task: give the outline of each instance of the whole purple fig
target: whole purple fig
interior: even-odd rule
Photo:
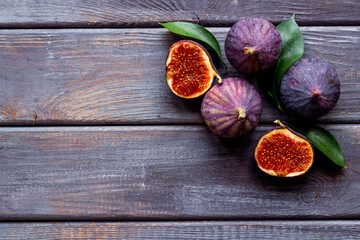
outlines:
[[[336,72],[330,64],[324,60],[317,58],[312,58],[308,59],[300,59],[291,66],[285,74],[280,85],[280,98],[285,108],[298,117],[307,118],[315,118],[320,117],[326,114],[334,107],[338,100],[340,95],[340,82]]]
[[[282,42],[280,34],[274,25],[264,19],[256,18],[246,18],[234,24],[228,33],[225,42],[225,51],[228,59],[234,68],[240,71],[238,72],[251,74],[267,70],[275,64],[280,55]]]
[[[223,80],[222,85],[218,84],[212,87],[206,94],[202,102],[201,111],[203,117],[206,123],[212,132],[221,137],[230,138],[238,137],[249,132],[258,124],[262,112],[261,98],[257,90],[249,83],[246,80],[238,78],[228,78]]]

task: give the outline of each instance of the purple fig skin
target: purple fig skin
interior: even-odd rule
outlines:
[[[206,94],[203,100],[201,108],[201,112],[205,122],[212,132],[219,136],[226,138],[232,138],[239,137],[251,131],[255,127],[257,126],[260,119],[262,108],[262,104],[260,95],[254,86],[253,86],[245,80],[240,78],[228,78],[223,80],[222,85],[214,85]]]
[[[336,72],[330,64],[324,60],[317,58],[311,58],[309,59],[300,59],[291,66],[285,74],[280,85],[280,98],[285,108],[295,115],[302,118],[315,118],[320,117],[328,113],[336,104],[340,95],[340,82]]]
[[[250,74],[265,71],[275,65],[281,53],[282,40],[279,32],[274,25],[266,20],[258,18],[246,18],[234,24],[228,33],[225,42],[225,49],[226,55],[232,66],[240,72]]]

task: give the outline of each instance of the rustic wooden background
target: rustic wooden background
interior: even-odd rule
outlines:
[[[159,1],[71,0],[56,1],[16,0],[0,0],[0,238],[5,239],[86,239],[90,238],[161,239],[360,239],[360,62],[360,6],[357,0],[312,1],[198,0]],[[250,134],[235,140],[224,140],[213,135],[204,124],[200,112],[201,100],[182,100],[172,94],[166,85],[164,64],[168,49],[178,38],[159,26],[157,22],[188,21],[205,25],[218,39],[222,48],[227,33],[232,24],[245,17],[261,17],[276,24],[290,17],[294,13],[304,35],[306,56],[316,56],[326,59],[336,68],[341,80],[341,94],[338,104],[328,115],[318,119],[319,124],[333,133],[343,150],[347,169],[339,168],[317,151],[315,165],[306,175],[291,179],[281,179],[264,175],[256,166],[253,155],[258,138],[273,127],[273,119],[292,119],[273,107],[262,89],[263,81],[269,81],[269,76],[255,77],[248,80],[255,84],[263,96],[263,112],[260,125]],[[240,76],[231,66],[228,76]]]

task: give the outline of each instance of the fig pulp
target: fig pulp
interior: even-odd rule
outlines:
[[[294,63],[285,74],[280,85],[280,98],[285,108],[298,117],[307,118],[315,118],[320,117],[328,113],[336,104],[340,95],[340,83],[336,71],[324,60],[317,58],[313,58],[309,59],[302,59]]]
[[[259,168],[264,172],[272,176],[287,177],[293,177],[301,175],[307,172],[313,164],[314,156],[313,148],[305,137],[284,126],[279,120],[274,122],[281,124],[281,128],[273,130],[262,137],[259,141],[255,151],[255,159]]]
[[[280,34],[274,25],[264,19],[256,18],[246,18],[234,24],[228,33],[225,42],[225,51],[228,59],[234,68],[240,71],[238,72],[251,74],[267,70],[275,64],[280,55],[282,42]]]
[[[215,76],[219,79],[219,83],[221,83],[221,79],[218,73],[214,69],[210,56],[204,47],[194,41],[188,40],[181,40],[181,41],[174,43],[171,47],[168,54],[166,62],[166,77],[168,85],[173,93],[180,97],[188,99],[195,98],[200,96],[207,92],[212,85]]]
[[[257,90],[249,83],[246,80],[238,78],[228,78],[223,80],[222,85],[217,84],[210,89],[206,94],[203,100],[201,108],[201,112],[205,122],[213,133],[221,137],[230,138],[238,137],[249,132],[258,124],[262,109],[261,102],[261,98]]]

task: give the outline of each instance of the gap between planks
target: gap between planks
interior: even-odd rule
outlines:
[[[0,235],[7,238],[20,239],[28,238],[32,237],[39,238],[86,239],[92,238],[112,239],[116,238],[129,239],[199,239],[285,239],[343,239],[358,239],[358,235],[360,231],[360,221],[220,221],[214,222],[202,221],[196,222],[186,221],[184,222],[65,222],[31,223],[10,223],[0,224]]]

